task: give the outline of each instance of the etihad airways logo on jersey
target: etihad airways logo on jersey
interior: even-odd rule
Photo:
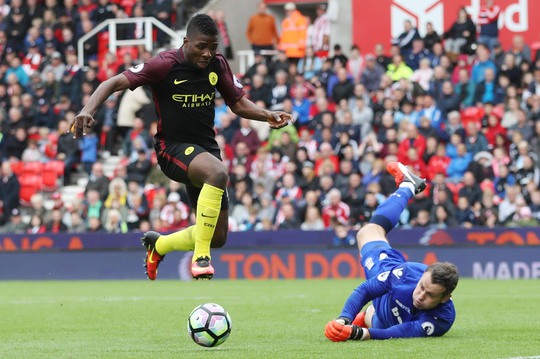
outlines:
[[[215,92],[211,93],[205,94],[175,94],[171,96],[174,101],[182,103],[182,107],[194,108],[195,107],[204,107],[213,105],[213,101],[215,96]]]

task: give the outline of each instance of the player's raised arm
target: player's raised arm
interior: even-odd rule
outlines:
[[[279,111],[269,111],[258,106],[244,96],[237,101],[234,105],[230,106],[232,111],[236,114],[241,117],[264,122],[268,122],[271,128],[281,128],[286,126],[290,123],[294,122],[293,116],[285,112]]]
[[[92,94],[89,99],[87,104],[83,108],[78,115],[74,117],[69,127],[75,139],[84,136],[87,132],[95,123],[93,116],[99,106],[111,95],[116,92],[129,88],[130,84],[126,76],[122,74],[117,75],[108,79],[99,85],[97,89]]]

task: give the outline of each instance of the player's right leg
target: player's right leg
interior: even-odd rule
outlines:
[[[201,153],[191,163],[188,173],[189,180],[192,185],[188,190],[191,202],[196,202],[196,223],[194,233],[195,240],[194,253],[192,261],[192,275],[194,279],[211,279],[214,273],[214,269],[211,264],[210,247],[220,247],[225,244],[228,232],[228,199],[226,193],[226,187],[229,179],[226,167],[217,157],[209,153]],[[198,192],[196,197],[192,194]]]
[[[408,202],[414,195],[423,191],[426,187],[425,180],[414,174],[409,171],[406,166],[398,162],[390,162],[387,166],[388,172],[394,176],[398,189],[377,207],[369,223],[362,227],[357,234],[357,242],[361,252],[368,243],[377,242],[388,242],[385,235],[396,226],[400,217]]]

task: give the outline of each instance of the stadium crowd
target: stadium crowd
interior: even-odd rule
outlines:
[[[487,1],[476,24],[463,8],[448,31],[438,35],[428,23],[423,38],[411,22],[405,21],[403,34],[387,44],[379,44],[370,52],[354,46],[345,52],[337,39],[330,39],[325,5],[318,6],[312,22],[291,3],[285,5],[286,16],[279,28],[262,3],[256,16],[265,18],[266,27],[246,32],[255,52],[255,63],[240,78],[250,99],[262,106],[294,114],[296,123],[275,131],[264,124],[236,117],[217,94],[215,101],[215,127],[224,162],[230,168],[231,231],[297,229],[335,231],[335,245],[355,244],[348,231],[367,223],[378,204],[395,189],[394,180],[385,170],[386,162],[399,160],[430,183],[427,190],[413,199],[398,223],[404,228],[414,227],[533,226],[540,224],[540,52],[516,34],[507,49],[498,40],[497,5]],[[78,39],[106,18],[154,16],[171,25],[172,1],[78,1],[0,0],[0,103],[2,178],[0,183],[1,233],[87,232],[174,231],[194,222],[183,186],[164,177],[157,167],[152,141],[157,124],[150,94],[141,89],[111,96],[96,115],[97,124],[84,139],[75,141],[67,131],[71,120],[100,82],[146,60],[152,55],[140,47],[102,55],[98,38],[85,44],[85,67],[80,69],[75,49]],[[23,192],[27,163],[49,164],[63,162],[61,182],[67,186],[83,173],[89,180],[79,197],[64,204],[59,186],[41,187],[26,198]],[[112,177],[104,176],[103,163],[110,155],[122,157]],[[287,21],[304,24],[303,32],[288,36],[275,30],[296,28]],[[125,38],[136,38],[142,29],[136,25],[121,28]],[[224,22],[224,13],[216,13],[216,21]],[[52,208],[45,208],[45,199],[52,199]],[[276,48],[276,56],[261,52]],[[227,45],[235,42],[226,33]]]

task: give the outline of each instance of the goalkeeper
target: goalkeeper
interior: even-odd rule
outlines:
[[[326,325],[325,334],[328,339],[336,341],[441,336],[450,329],[455,319],[455,310],[450,296],[457,284],[459,278],[456,267],[450,263],[435,263],[430,266],[414,262],[407,262],[401,253],[391,247],[386,238],[386,234],[396,225],[401,213],[411,198],[425,189],[425,180],[409,172],[406,166],[397,162],[390,162],[387,169],[394,177],[399,188],[378,207],[369,223],[358,232],[357,237],[362,263],[367,280],[355,289],[346,302],[339,317]],[[372,304],[363,312],[362,308],[371,300]]]

